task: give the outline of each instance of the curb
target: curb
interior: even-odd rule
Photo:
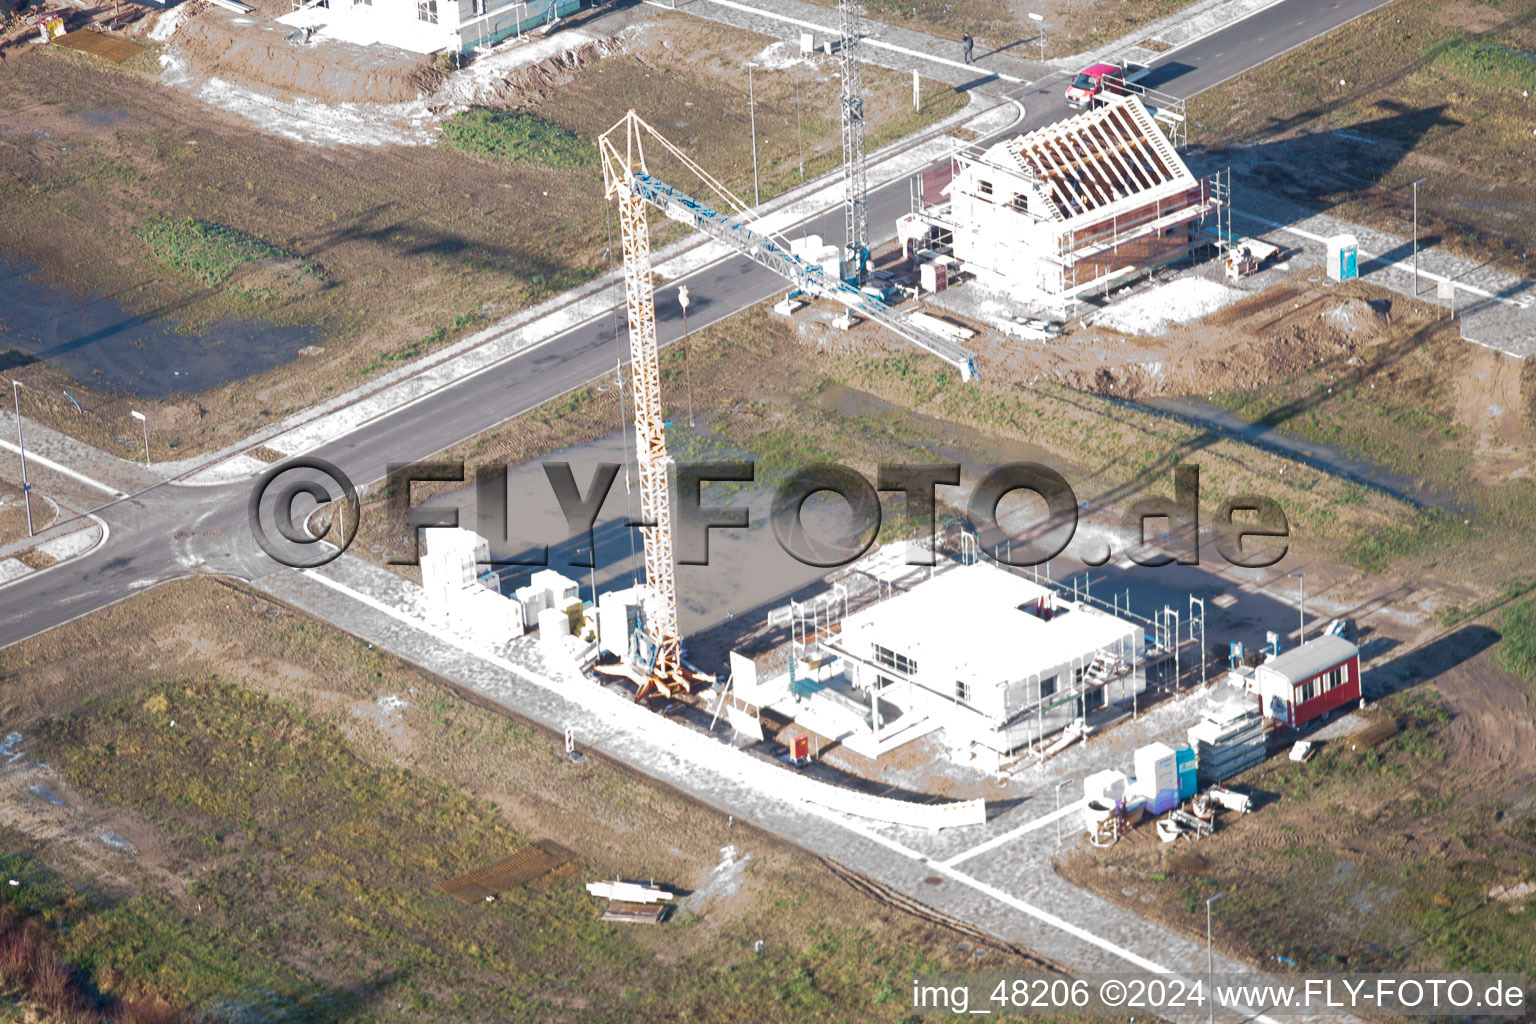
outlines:
[[[72,539],[93,529],[97,531],[96,541],[85,549],[72,553],[48,566],[38,569],[26,565],[15,555],[0,558],[0,573],[10,573],[0,584],[0,591],[23,581],[33,579],[91,554],[101,548],[110,538],[111,532],[107,522],[92,512],[81,514],[93,521],[94,526],[65,533],[28,549],[23,554],[33,551],[38,551],[49,545]],[[15,570],[14,566],[20,566],[20,571]]]

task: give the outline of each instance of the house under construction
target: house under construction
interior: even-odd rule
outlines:
[[[1195,227],[1225,206],[1225,195],[1211,179],[1196,179],[1138,95],[1112,96],[1096,108],[980,150],[974,147],[955,153],[950,165],[924,174],[914,196],[914,211],[900,222],[898,230],[909,255],[920,262],[924,249],[946,249],[985,285],[1024,299],[1063,305],[1180,258],[1200,245]]]
[[[1031,580],[987,562],[951,564],[850,614],[847,590],[839,584],[812,605],[791,605],[793,639],[787,672],[763,679],[749,659],[733,651],[733,693],[737,700],[776,711],[806,728],[872,760],[941,729],[943,743],[955,760],[991,772],[1031,751],[1037,756],[1066,729],[1077,735],[1083,721],[1117,713],[1111,706],[1134,702],[1147,687],[1146,633],[1139,623],[1086,600],[1069,599],[1051,584]],[[875,580],[910,579],[913,569],[904,562],[904,545],[896,544],[864,562],[858,574]]]

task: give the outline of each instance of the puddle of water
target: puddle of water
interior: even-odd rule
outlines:
[[[67,806],[66,801],[57,794],[52,788],[40,783],[35,783],[28,786],[28,790],[35,796],[55,806]]]
[[[137,847],[129,840],[115,833],[105,832],[99,837],[103,843],[114,850],[132,855],[138,855]]]
[[[94,291],[82,297],[41,281],[37,264],[0,254],[0,362],[43,361],[93,388],[148,398],[161,398],[199,392],[288,363],[297,357],[300,349],[319,341],[319,329],[225,319],[197,335],[178,333],[167,319],[130,315],[113,299]]]
[[[97,110],[88,110],[79,112],[79,116],[88,123],[97,126],[108,126],[121,122],[130,118],[130,113],[126,110],[118,108],[110,108]]]

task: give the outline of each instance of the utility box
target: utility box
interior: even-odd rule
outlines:
[[[36,22],[40,32],[40,40],[46,43],[67,33],[63,14],[52,12],[39,17]]]
[[[1331,237],[1328,242],[1327,272],[1329,277],[1336,281],[1352,280],[1358,278],[1358,241],[1356,236],[1345,234]]]

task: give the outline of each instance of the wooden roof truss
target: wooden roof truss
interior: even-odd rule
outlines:
[[[1006,144],[1007,151],[1020,168],[1037,180],[1044,198],[1063,219],[1089,214],[1154,191],[1177,191],[1177,186],[1193,184],[1193,177],[1136,97],[1124,97],[1085,113],[1019,137]]]

